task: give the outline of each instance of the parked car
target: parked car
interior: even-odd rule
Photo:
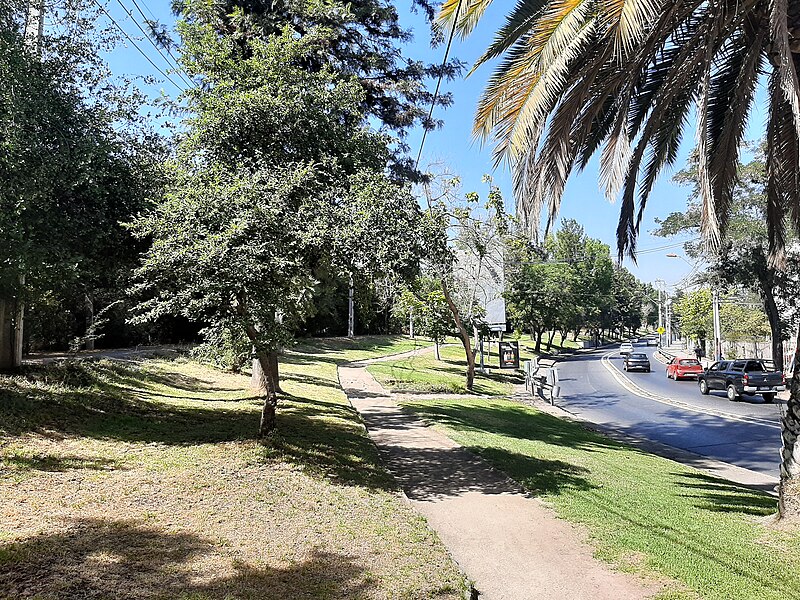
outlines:
[[[647,355],[643,353],[630,352],[632,353],[627,354],[624,361],[624,371],[639,370],[647,372],[651,372],[651,366]]]
[[[707,394],[712,390],[725,390],[729,400],[734,401],[739,400],[742,394],[750,396],[757,394],[761,394],[766,402],[772,402],[777,392],[785,391],[785,377],[783,373],[775,370],[771,362],[760,359],[742,359],[744,360],[720,361],[715,363],[698,376],[698,384],[702,394]]]
[[[629,354],[634,351],[634,349],[632,343],[626,342],[621,344],[620,349],[619,351],[621,355],[625,355]]]
[[[675,357],[667,364],[666,371],[666,376],[675,380],[684,379],[696,379],[704,370],[700,362],[693,358]]]

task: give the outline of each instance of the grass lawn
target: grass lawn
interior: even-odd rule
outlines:
[[[278,432],[265,447],[254,440],[261,405],[248,389],[248,378],[185,361],[102,362],[30,368],[24,375],[0,379],[0,598],[176,599],[195,600],[370,598],[462,598],[463,579],[437,537],[399,496],[389,475],[381,467],[374,447],[338,385],[336,367],[339,362],[406,350],[410,344],[401,338],[372,338],[353,341],[331,340],[299,347],[282,361],[283,386],[289,396],[279,404]]]
[[[669,600],[700,598],[719,600],[786,600],[800,597],[800,531],[776,528],[766,517],[775,511],[776,499],[617,443],[573,424],[507,400],[463,399],[407,402],[406,406],[443,427],[453,439],[489,460],[553,507],[560,517],[586,526],[598,555],[625,570],[659,574],[676,581],[660,598]]]
[[[436,360],[433,351],[392,361],[382,362],[370,365],[367,369],[384,387],[398,391],[426,393],[450,393],[463,394],[467,393],[465,386],[466,364],[463,347],[458,345],[441,346],[441,360]],[[521,373],[492,368],[492,374],[482,374],[476,371],[473,390],[473,394],[500,396],[512,394],[513,383],[523,383]],[[487,367],[497,362],[497,345],[493,344],[492,364],[486,357]]]

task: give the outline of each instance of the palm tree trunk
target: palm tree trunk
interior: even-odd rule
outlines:
[[[799,326],[794,359],[794,364],[792,377],[790,385],[790,395],[786,410],[781,420],[782,440],[778,508],[780,518],[800,518],[800,328]]]

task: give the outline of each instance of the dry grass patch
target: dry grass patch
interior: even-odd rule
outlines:
[[[337,349],[328,347],[317,360],[310,354],[288,356],[283,386],[290,396],[279,408],[279,431],[266,448],[253,439],[260,406],[247,389],[247,379],[187,362],[100,363],[35,369],[20,377],[0,379],[0,563],[0,598],[183,598],[187,599],[310,598],[460,598],[463,584],[459,573],[435,535],[399,496],[336,381]]]

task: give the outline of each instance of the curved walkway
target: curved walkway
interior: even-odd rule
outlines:
[[[656,584],[649,584],[634,576],[614,571],[593,557],[591,548],[583,542],[584,534],[577,528],[559,519],[539,500],[526,494],[516,483],[397,404],[393,395],[384,390],[366,370],[369,361],[339,367],[340,383],[352,404],[360,413],[389,470],[393,473],[414,507],[425,517],[471,580],[483,600],[637,600],[650,597],[662,588]]]

